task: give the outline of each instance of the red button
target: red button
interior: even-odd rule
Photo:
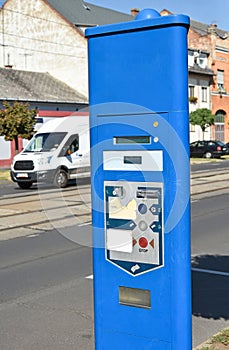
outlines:
[[[141,237],[139,240],[139,244],[141,248],[146,248],[148,245],[148,241],[145,237]]]

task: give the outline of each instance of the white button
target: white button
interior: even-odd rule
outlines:
[[[145,231],[147,229],[148,225],[145,221],[140,221],[138,225],[141,231]]]

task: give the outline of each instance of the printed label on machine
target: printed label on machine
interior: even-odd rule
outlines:
[[[109,261],[134,276],[144,273],[163,266],[163,206],[162,183],[145,182],[123,182],[105,181],[105,210],[106,258]]]

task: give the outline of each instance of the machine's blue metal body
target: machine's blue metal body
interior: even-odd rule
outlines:
[[[96,350],[191,350],[190,226],[189,179],[189,126],[188,103],[187,35],[189,24],[189,18],[183,15],[174,15],[162,17],[154,10],[143,10],[136,19],[130,22],[91,28],[86,31],[89,48],[89,67],[92,187],[93,243],[95,327]]]

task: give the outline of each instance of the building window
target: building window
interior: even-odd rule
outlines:
[[[223,114],[218,113],[218,114],[215,115],[215,123],[223,123],[224,124],[225,115]]]
[[[224,86],[224,71],[222,70],[217,70],[217,83],[218,89],[219,91],[223,91],[223,92],[225,91]]]
[[[208,59],[208,54],[200,51],[201,50],[188,50],[188,65],[191,67],[195,66],[193,65],[198,65],[200,67],[204,69],[207,67]]]
[[[204,69],[207,67],[207,55],[202,53],[199,55],[199,66]]]
[[[189,89],[189,97],[195,97],[194,92],[195,91],[194,86],[191,86],[190,84]]]
[[[215,139],[220,141],[224,142],[225,132],[225,113],[222,109],[221,111],[218,111],[215,116]]]
[[[216,140],[224,142],[224,124],[215,124],[215,138]]]
[[[203,87],[201,88],[202,98],[202,102],[207,102],[207,87]]]

